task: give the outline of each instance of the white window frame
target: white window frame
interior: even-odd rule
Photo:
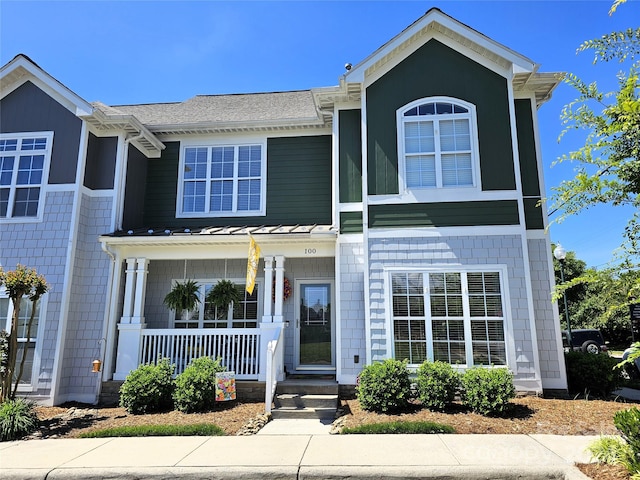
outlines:
[[[36,345],[32,348],[33,354],[33,358],[32,369],[30,378],[23,376],[22,381],[18,386],[17,392],[32,392],[37,390],[41,359],[41,352],[43,343],[44,327],[48,294],[45,294],[38,300],[39,306],[38,327],[34,337],[30,341]],[[5,287],[0,287],[0,297],[8,300],[9,307],[7,312],[0,312],[0,327],[10,333],[11,330],[11,324],[14,306],[7,293]],[[21,310],[23,309],[26,302],[31,302],[27,297],[23,297],[21,304]],[[18,343],[26,343],[26,337],[18,337]],[[20,354],[16,359],[16,368],[19,368],[21,358]],[[4,323],[2,321],[2,315],[6,315]]]
[[[454,368],[462,370],[473,367],[473,343],[471,327],[471,322],[475,317],[470,316],[468,284],[466,277],[468,273],[483,273],[498,272],[499,276],[503,315],[503,319],[505,358],[505,365],[495,365],[495,367],[515,368],[515,359],[513,355],[513,343],[510,298],[508,287],[508,270],[505,265],[452,266],[414,267],[397,267],[385,269],[385,289],[388,293],[386,303],[388,327],[388,344],[391,358],[396,358],[394,335],[394,323],[392,281],[392,275],[400,273],[423,273],[423,288],[425,331],[428,361],[433,361],[434,355],[433,337],[430,308],[430,297],[428,275],[434,273],[459,273],[463,275],[462,290],[465,353],[466,360],[465,364],[453,364]],[[409,363],[409,368],[413,370],[420,365]],[[492,366],[486,364],[487,368]]]
[[[445,191],[469,192],[465,195],[475,194],[479,191],[480,181],[477,118],[475,105],[456,98],[441,96],[421,98],[401,107],[396,111],[398,156],[398,178],[400,195],[407,196],[418,201],[425,201],[432,200]],[[469,120],[471,152],[472,185],[458,186],[442,186],[441,150],[437,148],[434,153],[436,160],[435,172],[436,176],[436,187],[408,187],[406,181],[406,167],[405,124],[425,120],[437,122],[444,120],[460,119],[465,117]],[[411,109],[427,103],[448,103],[462,107],[469,111],[465,114],[438,114],[407,117],[403,114]],[[437,145],[439,143],[439,132],[435,131]]]
[[[9,188],[9,195],[6,216],[0,216],[0,222],[21,222],[39,220],[42,218],[45,193],[45,187],[47,184],[53,144],[53,131],[42,131],[37,132],[4,133],[0,135],[0,140],[17,140],[16,150],[8,151],[0,151],[0,157],[15,157],[14,163],[11,176],[11,183],[8,185],[0,186],[1,189]],[[41,180],[39,184],[30,184],[22,186],[17,184],[18,170],[21,156],[34,155],[32,154],[42,155],[44,156]],[[40,188],[36,215],[28,216],[13,216],[15,204],[15,199],[16,191],[20,188],[36,188]],[[35,139],[38,138],[46,138],[46,144],[45,149],[31,150],[22,150],[22,144],[24,139]]]
[[[198,323],[198,326],[189,328],[205,329],[204,324],[205,321],[204,316],[204,302],[206,287],[209,286],[214,287],[220,279],[197,279],[196,281],[200,286],[198,294],[200,301],[198,305],[198,318],[189,319],[188,323]],[[248,328],[258,328],[261,321],[263,308],[263,298],[262,281],[256,281],[254,289],[257,289],[257,306],[256,327],[245,327]],[[226,321],[227,325],[224,327],[213,327],[211,330],[218,328],[246,328],[244,327],[233,327],[233,322],[246,322],[254,320],[234,319],[233,314],[234,304],[228,306],[228,312],[227,319],[215,320],[205,320],[211,322],[221,322]],[[183,320],[176,320],[176,312],[171,309],[170,316],[170,322],[171,328],[187,328],[182,326],[176,327],[176,322],[182,322]],[[246,285],[246,279],[228,279],[233,283],[237,285]],[[171,283],[173,285],[178,282],[185,281],[182,279],[173,279]]]
[[[243,139],[237,142],[212,142],[208,141],[182,142],[180,153],[176,207],[176,218],[230,217],[261,216],[266,216],[267,162],[267,143],[265,138],[258,139]],[[244,146],[260,146],[261,152],[260,195],[260,208],[255,210],[238,210],[237,206],[238,194],[238,148]],[[233,206],[231,211],[211,211],[210,206],[212,177],[211,172],[211,164],[212,150],[219,147],[234,147],[233,199]],[[190,180],[184,178],[186,151],[195,148],[207,148],[207,171],[205,180],[205,210],[201,212],[187,212],[183,210],[185,187],[185,181]]]

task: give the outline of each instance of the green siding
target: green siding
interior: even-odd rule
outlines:
[[[339,201],[342,203],[362,201],[362,154],[361,131],[361,110],[340,110],[339,115]]]
[[[254,217],[209,217],[189,219],[175,217],[180,146],[177,142],[167,143],[160,159],[150,160],[147,176],[147,189],[145,200],[144,226],[166,227],[176,227],[189,226],[193,227],[214,226],[245,226],[307,224],[331,224],[332,195],[331,172],[331,136],[318,136],[279,138],[269,138],[267,142],[267,195],[266,216]]]
[[[520,169],[522,180],[522,188],[524,196],[535,196],[540,197],[540,187],[539,182],[534,129],[533,120],[533,114],[531,106],[531,100],[515,100],[516,123]]]
[[[363,233],[363,221],[362,212],[340,212],[340,233],[344,234],[351,233]]]
[[[525,220],[526,228],[530,230],[537,229],[544,229],[544,225],[542,207],[538,205],[540,198],[524,198],[524,204]]]
[[[517,202],[513,200],[505,200],[503,201],[454,202],[431,203],[401,204],[373,205],[369,207],[369,224],[371,228],[435,227],[471,226],[490,225],[515,225],[519,223]]]
[[[398,171],[396,113],[397,109],[417,99],[434,96],[449,96],[470,102],[476,106],[477,116],[482,190],[512,190],[516,189],[511,137],[507,80],[439,42],[431,40],[366,89],[367,101],[368,188],[370,194],[398,194]]]

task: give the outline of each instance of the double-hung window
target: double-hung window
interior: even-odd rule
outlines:
[[[259,307],[258,297],[259,285],[255,284],[252,295],[247,292],[244,284],[236,283],[236,287],[242,299],[239,303],[232,304],[226,309],[221,309],[206,300],[207,295],[211,290],[215,286],[216,282],[200,282],[200,289],[199,296],[202,303],[198,303],[196,309],[189,312],[189,318],[182,318],[183,312],[175,312],[174,328],[256,328],[258,323]]]
[[[180,192],[178,203],[178,216],[183,217],[212,216],[244,216],[265,214],[266,164],[265,154],[266,148],[264,144],[244,144],[242,145],[186,146],[183,150],[181,165]]]
[[[399,141],[399,156],[402,167],[401,182],[404,190],[437,188],[470,187],[475,186],[476,166],[477,161],[475,109],[473,105],[458,100],[446,98],[422,99],[407,105],[398,111]]]
[[[45,175],[50,158],[53,136],[51,132],[40,132],[36,133],[14,134],[0,134],[0,218],[14,218],[37,217],[39,213],[39,207],[42,195],[42,188],[45,181]]]
[[[506,365],[505,322],[503,291],[500,272],[489,269],[485,271],[439,271],[391,273],[392,314],[395,358],[400,360],[408,359],[410,364],[417,365],[427,360],[442,361],[456,365]]]

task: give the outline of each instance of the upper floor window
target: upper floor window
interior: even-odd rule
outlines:
[[[36,133],[12,134],[0,134],[0,218],[38,217],[42,186],[45,180],[45,173],[50,159],[53,134],[49,132],[40,132]]]
[[[207,216],[234,216],[265,215],[266,170],[265,149],[264,144],[244,144],[242,145],[198,146],[185,146],[181,161],[181,171],[178,216],[186,217]]]
[[[399,159],[404,168],[400,169],[405,190],[413,189],[459,187],[475,187],[476,165],[478,161],[475,107],[469,103],[447,98],[430,98],[411,103],[398,111]]]

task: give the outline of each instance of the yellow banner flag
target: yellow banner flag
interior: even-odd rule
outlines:
[[[250,236],[250,242],[248,256],[246,279],[246,290],[251,296],[253,293],[257,273],[260,254],[260,249],[259,245],[255,242],[252,236]]]

